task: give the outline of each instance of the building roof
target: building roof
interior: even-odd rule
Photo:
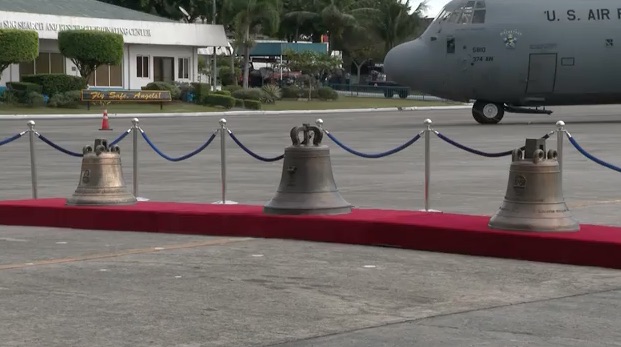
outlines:
[[[175,22],[175,21],[165,18],[141,12],[94,0],[0,0],[0,11],[19,12],[61,16],[94,18],[160,22]]]
[[[295,51],[295,52],[312,51],[320,53],[327,53],[328,51],[327,43],[310,43],[302,42],[304,43],[278,42],[271,42],[267,41],[263,42],[257,41],[255,46],[251,49],[250,56],[278,56],[283,55],[285,51],[289,49]]]

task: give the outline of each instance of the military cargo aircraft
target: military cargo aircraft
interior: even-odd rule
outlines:
[[[544,107],[557,105],[618,104],[621,99],[621,2],[609,0],[454,0],[449,2],[419,38],[396,46],[387,53],[384,62],[384,71],[389,79],[418,91],[450,100],[467,102],[473,100],[472,116],[480,124],[495,124],[500,122],[506,112],[552,114]]]

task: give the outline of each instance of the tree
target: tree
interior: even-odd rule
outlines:
[[[309,101],[311,98],[313,81],[316,81],[316,76],[321,76],[326,72],[338,68],[342,65],[340,58],[332,56],[328,54],[309,51],[296,52],[290,49],[285,51],[286,61],[285,65],[292,71],[301,71],[307,78],[309,82]]]
[[[101,65],[118,65],[122,62],[123,56],[123,48],[124,42],[121,34],[90,30],[65,30],[59,32],[58,37],[59,51],[66,57],[70,59],[76,66],[82,77],[87,80],[96,69]]]
[[[0,78],[3,71],[11,65],[26,62],[33,61],[39,56],[39,45],[38,34],[36,31],[11,29],[0,29]]]
[[[379,46],[383,47],[383,43],[374,35],[366,29],[361,28],[357,28],[351,28],[345,31],[344,35],[347,39],[344,43],[343,51],[349,58],[356,67],[357,71],[357,81],[360,83],[361,70],[365,63],[385,54],[377,54],[382,50]],[[348,64],[347,66],[349,67],[352,65]],[[349,72],[350,68],[347,68],[348,72]]]
[[[254,38],[260,30],[270,34],[276,33],[280,24],[280,14],[281,4],[279,0],[226,0],[225,5],[227,11],[236,13],[234,21],[236,47],[241,48],[244,57],[243,62],[243,88],[248,88],[250,52],[255,43]]]
[[[410,1],[406,0],[403,4],[400,0],[382,0],[378,2],[373,15],[369,17],[368,28],[376,34],[380,40],[384,42],[384,53],[387,53],[390,49],[412,37],[418,30],[422,23],[421,16],[427,5],[425,1],[421,2],[411,15],[411,11]]]

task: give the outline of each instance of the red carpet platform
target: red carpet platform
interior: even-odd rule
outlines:
[[[263,215],[261,206],[226,205],[156,202],[140,202],[133,206],[84,207],[65,206],[65,199],[0,201],[0,225],[32,226],[121,231],[130,231],[289,239],[350,244],[391,246],[408,249],[535,261],[614,268],[621,269],[621,227],[582,225],[580,232],[548,233],[513,232],[492,230],[487,227],[489,217],[407,211],[356,209],[350,214],[337,216],[281,216]]]

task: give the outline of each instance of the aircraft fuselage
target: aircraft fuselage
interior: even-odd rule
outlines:
[[[538,106],[621,103],[621,3],[610,0],[591,1],[577,0],[560,1],[522,0],[489,0],[479,1],[455,0],[447,4],[442,12],[419,38],[396,47],[387,54],[384,67],[388,77],[421,92],[456,101],[474,100],[508,106]],[[483,14],[472,15],[478,11]]]

